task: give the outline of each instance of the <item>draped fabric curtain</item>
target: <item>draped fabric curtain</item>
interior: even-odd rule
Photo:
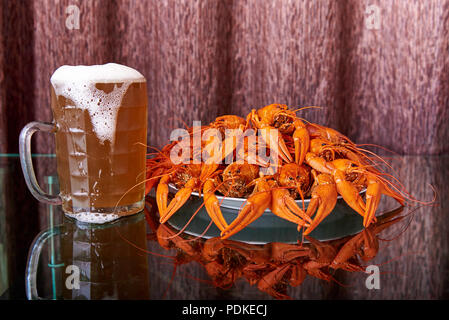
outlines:
[[[51,121],[49,78],[56,68],[64,64],[98,64],[116,62],[137,68],[148,80],[149,122],[148,140],[150,145],[159,147],[167,143],[172,129],[192,124],[194,120],[206,123],[223,114],[245,115],[253,108],[276,102],[287,104],[291,107],[318,106],[323,108],[303,110],[297,114],[308,120],[332,127],[347,135],[356,142],[377,144],[401,154],[440,154],[449,152],[448,100],[449,94],[448,51],[449,1],[390,1],[368,0],[326,1],[272,0],[263,1],[225,0],[181,1],[159,0],[99,0],[95,1],[67,0],[1,0],[0,8],[0,153],[15,153],[18,149],[18,133],[26,123],[33,120]],[[35,152],[54,153],[54,137],[42,134],[35,139]]]

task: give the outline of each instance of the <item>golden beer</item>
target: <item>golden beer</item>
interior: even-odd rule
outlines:
[[[142,252],[147,250],[145,214],[143,212],[108,224],[98,225],[79,223],[70,218],[64,217],[64,233],[61,239],[61,257],[65,270],[72,266],[72,274],[75,269],[79,272],[79,278],[71,280],[78,281],[76,288],[69,280],[71,273],[66,271],[61,274],[62,298],[72,300],[88,299],[92,300],[113,299],[130,299],[135,300],[150,299],[150,293],[148,256]]]
[[[144,203],[144,190],[147,126],[147,99],[145,78],[137,71],[128,67],[116,64],[107,64],[96,66],[64,66],[55,71],[51,79],[51,105],[56,126],[56,153],[62,206],[65,213],[81,221],[101,223],[113,220],[121,216],[133,214],[142,210]]]

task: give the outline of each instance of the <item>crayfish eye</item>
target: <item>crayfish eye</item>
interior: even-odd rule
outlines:
[[[292,181],[293,179],[293,177],[289,177],[289,180]]]
[[[236,172],[238,175],[240,173],[240,169],[237,169]]]
[[[322,143],[321,146],[325,146],[325,143]]]

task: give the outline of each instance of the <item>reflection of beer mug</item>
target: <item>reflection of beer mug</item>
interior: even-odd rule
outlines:
[[[121,216],[133,214],[143,210],[144,200],[144,191],[147,121],[146,80],[140,73],[129,67],[111,63],[97,66],[64,66],[57,69],[51,78],[51,104],[54,117],[54,123],[31,122],[21,131],[19,147],[22,167],[27,185],[34,196],[40,201],[51,204],[62,204],[63,211],[68,215],[85,222],[101,223],[113,220]],[[30,142],[32,134],[36,131],[54,132],[56,136],[56,152],[60,191],[59,196],[52,196],[44,193],[38,185],[32,166]]]
[[[147,250],[146,227],[145,213],[141,213],[126,217],[107,224],[98,224],[84,223],[68,217],[64,217],[63,224],[43,231],[35,238],[29,252],[26,271],[25,284],[27,298],[31,300],[40,299],[64,299],[74,300],[85,299],[97,300],[102,299],[150,299],[150,291],[148,257],[142,252]],[[49,262],[44,259],[45,252],[54,249]],[[50,289],[44,284],[51,283]]]

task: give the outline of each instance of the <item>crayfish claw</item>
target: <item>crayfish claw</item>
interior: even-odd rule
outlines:
[[[295,149],[295,162],[300,165],[304,162],[306,154],[309,148],[310,138],[308,132],[305,127],[301,127],[301,128],[296,129],[294,133],[293,132],[293,137]]]
[[[272,202],[271,209],[273,213],[280,217],[296,224],[299,226],[308,226],[313,220],[301,209],[298,206],[294,200],[286,189],[272,189]]]
[[[164,211],[160,212],[160,221],[161,223],[165,223],[175,212],[179,210],[179,209],[188,199],[193,191],[193,188],[196,183],[196,182],[195,178],[191,179],[186,183],[185,187],[179,190],[168,206]],[[168,186],[167,188],[167,194],[168,192]]]
[[[222,231],[226,229],[228,225],[222,214],[218,200],[214,193],[214,184],[211,180],[207,180],[204,185],[203,189],[204,195],[204,203],[208,214],[211,219],[218,228]]]
[[[283,161],[287,163],[291,163],[293,160],[284,140],[281,135],[279,137],[278,131],[274,128],[267,126],[260,130],[263,138],[269,147],[272,152],[274,151],[277,146],[281,150],[277,150],[279,154]]]
[[[241,211],[237,217],[226,229],[221,232],[222,239],[228,238],[241,230],[247,226],[258,218],[264,213],[265,209],[269,207],[271,202],[271,192],[268,186],[265,181],[261,180],[258,184],[264,191],[257,192],[249,197],[246,204]]]

